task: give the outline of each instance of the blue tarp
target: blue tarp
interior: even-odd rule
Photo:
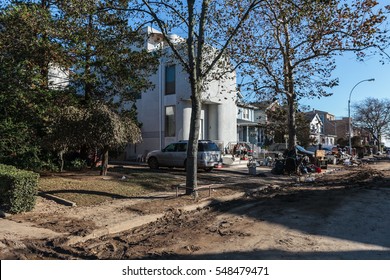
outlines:
[[[296,148],[299,153],[301,153],[314,156],[314,152],[308,151],[301,146],[297,145],[296,144]]]

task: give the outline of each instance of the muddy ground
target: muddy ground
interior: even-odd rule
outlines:
[[[390,259],[390,161],[382,160],[374,164],[344,168],[318,176],[314,182],[299,182],[298,178],[285,176],[274,177],[266,170],[256,177],[230,170],[216,170],[211,177],[203,176],[200,185],[211,186],[211,197],[208,196],[208,188],[201,192],[197,201],[188,196],[176,197],[174,189],[171,193],[154,193],[149,196],[119,200],[92,207],[67,207],[39,197],[37,208],[31,212],[0,219],[0,259]]]

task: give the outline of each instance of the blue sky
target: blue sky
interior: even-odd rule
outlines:
[[[353,90],[351,98],[351,105],[368,97],[374,97],[379,99],[386,98],[390,98],[390,59],[384,66],[380,61],[380,57],[378,56],[369,57],[363,62],[358,62],[356,59],[354,54],[350,53],[338,58],[337,56],[336,61],[337,67],[332,76],[339,78],[339,86],[332,89],[333,95],[329,97],[318,99],[304,99],[299,102],[303,105],[308,105],[315,109],[326,111],[333,114],[337,117],[348,116],[348,101],[349,95],[353,87],[359,82],[366,79],[374,78],[375,82],[364,82],[360,84]],[[388,0],[378,0],[380,9],[389,4]],[[385,52],[390,55],[390,47]]]
[[[379,57],[373,57],[364,62],[358,62],[352,54],[337,58],[337,67],[332,76],[339,78],[339,86],[332,89],[334,95],[327,97],[312,99],[302,99],[300,102],[301,105],[309,105],[311,108],[328,112],[338,117],[348,117],[348,101],[349,95],[353,87],[359,82],[366,79],[374,78],[375,82],[364,82],[358,85],[353,91],[351,97],[351,106],[355,103],[363,100],[368,97],[374,97],[379,99],[390,98],[390,62],[383,65],[379,61]]]
[[[380,99],[386,98],[390,99],[390,61],[383,65],[379,61],[379,57],[373,57],[363,62],[358,62],[352,54],[337,58],[337,67],[332,76],[339,78],[339,86],[333,88],[334,95],[327,97],[312,99],[302,99],[300,102],[301,105],[308,105],[313,109],[329,112],[337,117],[348,117],[348,101],[349,95],[353,87],[359,82],[366,79],[374,78],[376,80],[372,82],[363,82],[356,86],[351,95],[351,113],[353,116],[353,112],[352,108],[353,104],[363,100],[368,97],[372,97]],[[390,139],[385,140],[386,146],[390,146]],[[390,53],[390,49],[386,51]]]
[[[363,62],[358,62],[353,54],[349,54],[336,58],[337,67],[332,76],[339,78],[339,86],[332,89],[333,95],[329,97],[325,97],[320,99],[302,99],[300,102],[301,105],[309,105],[311,108],[328,112],[338,117],[348,117],[348,101],[349,95],[353,87],[359,82],[366,79],[374,78],[375,82],[364,82],[358,85],[353,91],[351,97],[351,105],[363,100],[368,97],[372,97],[380,99],[386,98],[390,99],[390,61],[383,65],[382,64],[379,57],[374,57],[368,58]],[[388,0],[378,0],[380,8],[389,4]],[[390,146],[390,139],[385,140],[386,146]],[[385,51],[390,55],[390,48]],[[353,116],[353,111],[351,113]]]

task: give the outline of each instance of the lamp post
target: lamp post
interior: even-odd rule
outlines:
[[[351,124],[350,107],[351,95],[354,89],[361,83],[366,82],[371,82],[376,80],[373,78],[369,78],[371,79],[366,79],[361,81],[354,85],[354,86],[350,92],[348,102],[348,113],[349,131],[349,154],[352,155],[352,143],[351,139],[352,129]]]

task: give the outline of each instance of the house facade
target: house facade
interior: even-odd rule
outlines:
[[[353,126],[353,122],[352,118],[351,120],[347,117],[343,117],[343,118],[335,120],[332,121],[333,126],[334,125],[337,137],[337,140],[342,140],[347,141],[349,138],[349,128],[350,120],[352,124],[351,131],[351,137],[359,136],[361,143],[359,144],[364,145],[375,145],[375,138],[374,140],[372,136],[367,130],[360,128]]]
[[[136,103],[138,120],[142,125],[141,129],[143,142],[128,146],[125,153],[125,160],[132,159],[140,156],[144,156],[150,151],[163,148],[170,143],[181,140],[188,140],[190,129],[190,121],[192,109],[190,85],[188,79],[188,75],[181,65],[173,56],[169,49],[164,47],[163,35],[155,29],[147,28],[147,40],[145,46],[148,51],[153,51],[159,48],[164,48],[165,54],[161,57],[157,72],[149,78],[154,87],[140,96]],[[221,79],[209,81],[202,95],[202,103],[199,139],[207,139],[215,141],[222,149],[228,142],[237,141],[237,101],[236,76],[235,72],[227,72]],[[176,35],[171,35],[175,43],[180,44],[184,40]]]
[[[323,123],[320,118],[318,114],[313,111],[314,112],[309,112],[305,113],[305,117],[309,120],[310,132],[310,137],[312,140],[314,144],[318,144],[322,143],[323,127]]]
[[[328,146],[332,146],[337,145],[337,126],[334,115],[324,111],[314,110],[313,111],[304,113],[310,122],[310,137],[315,140],[315,144],[320,144]]]
[[[262,101],[264,102],[259,102],[247,104],[243,103],[238,103],[237,108],[237,137],[238,141],[248,142],[259,146],[263,146],[268,136],[266,133],[266,126],[268,123],[268,117],[267,115],[269,111],[275,110],[276,107],[279,106],[277,101]]]
[[[261,136],[263,132],[256,118],[256,113],[257,107],[249,104],[238,103],[237,108],[237,137],[238,141],[247,142],[254,144],[260,141]]]

